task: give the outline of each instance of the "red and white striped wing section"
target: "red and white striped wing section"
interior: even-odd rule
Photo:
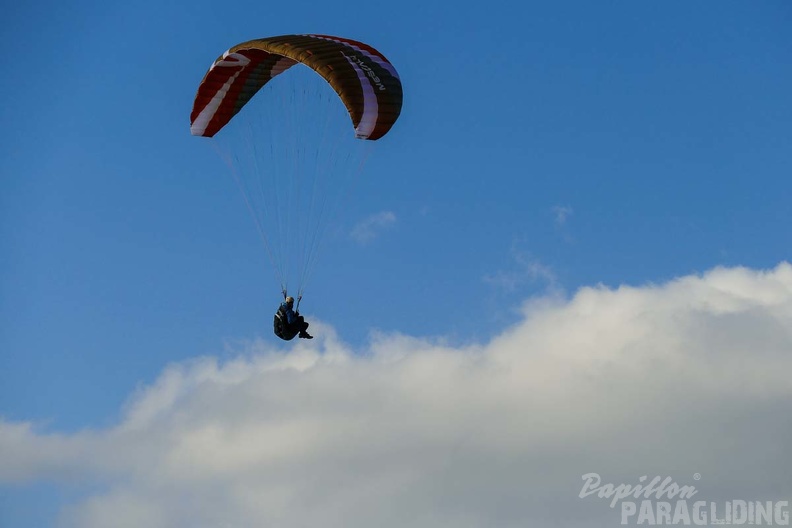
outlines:
[[[260,88],[276,76],[296,64],[294,60],[258,49],[243,49],[232,52],[228,50],[214,63],[199,86],[191,115],[191,135],[212,137],[230,121]]]

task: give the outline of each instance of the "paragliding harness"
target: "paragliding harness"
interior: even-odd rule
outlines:
[[[280,306],[274,317],[274,331],[275,335],[284,340],[291,340],[297,335],[298,331],[295,329],[289,328],[286,318],[286,314],[284,308]]]
[[[284,340],[291,340],[299,333],[299,329],[290,326],[287,319],[286,310],[282,304],[278,309],[274,316],[274,331],[275,335]],[[296,308],[298,311],[301,298],[301,294],[298,298]],[[284,290],[284,301],[286,297],[286,293]]]

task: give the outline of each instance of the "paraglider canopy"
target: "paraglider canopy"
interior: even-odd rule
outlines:
[[[376,140],[388,132],[400,114],[402,103],[402,89],[398,74],[390,62],[374,48],[358,41],[325,35],[287,35],[249,41],[232,47],[216,60],[202,81],[196,96],[191,117],[191,131],[193,135],[211,137],[224,127],[265,84],[297,63],[303,63],[320,75],[332,86],[347,108],[358,138]]]
[[[402,106],[402,85],[397,71],[382,53],[365,43],[341,37],[311,34],[307,35],[288,35],[251,40],[232,47],[214,61],[199,85],[191,113],[191,133],[196,136],[217,137],[213,142],[228,165],[244,197],[285,294],[291,273],[298,277],[296,294],[299,298],[318,258],[318,249],[339,206],[368,157],[368,146],[389,132],[399,116]]]

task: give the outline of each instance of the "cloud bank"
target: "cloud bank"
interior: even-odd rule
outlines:
[[[641,476],[670,476],[681,485],[695,485],[700,500],[792,500],[792,461],[788,455],[792,431],[789,409],[792,398],[792,266],[784,263],[771,270],[715,269],[701,276],[686,276],[662,285],[583,288],[570,298],[546,297],[525,302],[522,321],[485,343],[452,348],[439,339],[421,339],[395,333],[374,335],[365,350],[351,351],[327,326],[316,329],[321,338],[283,350],[259,341],[227,363],[209,357],[167,367],[156,382],[132,395],[117,426],[65,435],[42,431],[27,423],[0,422],[0,484],[45,481],[86,484],[83,497],[63,511],[61,521],[66,527],[308,527],[453,527],[612,526],[620,524],[619,507],[595,496],[579,497],[585,473],[597,472],[604,482],[636,484]]]

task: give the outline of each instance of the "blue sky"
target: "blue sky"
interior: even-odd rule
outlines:
[[[492,344],[531,320],[526,307],[548,299],[570,303],[582,287],[655,287],[719,267],[770,270],[789,259],[792,191],[791,8],[786,2],[683,2],[443,3],[309,2],[296,9],[288,4],[205,2],[27,2],[7,6],[2,23],[3,63],[0,158],[0,413],[8,426],[30,422],[41,435],[113,430],[170,366],[212,356],[222,363],[246,354],[256,358],[309,346],[277,343],[269,328],[280,290],[241,197],[214,149],[189,133],[189,114],[197,85],[213,59],[233,44],[256,37],[311,32],[340,35],[371,43],[398,68],[406,93],[402,115],[390,134],[377,144],[327,246],[304,299],[303,312],[353,357],[372,355],[385,334],[409,348],[410,338],[460,350]],[[104,475],[85,489],[44,476],[0,488],[0,524],[49,526],[72,519],[62,511],[107,482]],[[385,219],[363,244],[352,233],[371,218]]]

